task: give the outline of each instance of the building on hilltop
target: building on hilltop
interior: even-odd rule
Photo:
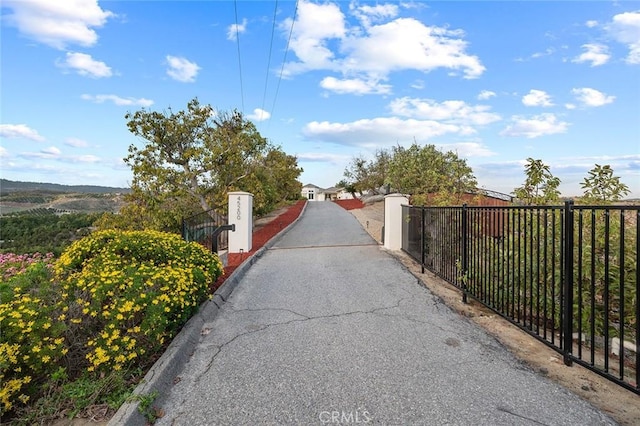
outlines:
[[[302,187],[301,193],[302,197],[310,201],[329,201],[345,199],[353,199],[352,195],[344,190],[343,188],[333,187],[325,189],[313,184],[307,184]]]

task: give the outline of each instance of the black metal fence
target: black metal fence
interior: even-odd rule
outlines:
[[[182,238],[188,241],[194,241],[199,243],[210,249],[212,252],[216,252],[228,249],[228,232],[221,232],[227,229],[227,217],[213,210],[208,211],[203,212],[182,220]]]
[[[468,207],[425,207],[403,206],[403,249],[426,268],[463,291],[464,299],[469,295],[562,354],[566,364],[578,363],[640,395],[640,273],[637,266],[640,261],[640,206],[579,206],[567,201],[564,206]]]

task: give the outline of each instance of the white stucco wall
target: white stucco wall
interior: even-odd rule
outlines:
[[[343,200],[352,199],[354,198],[351,193],[346,192],[344,191],[340,191],[338,194],[338,199]]]
[[[384,248],[391,250],[401,250],[402,246],[402,204],[408,204],[409,200],[407,196],[400,194],[391,194],[384,197],[385,204],[384,239]]]
[[[309,187],[303,187],[301,191],[301,195],[305,198],[310,201],[324,201],[324,195],[321,188]],[[309,193],[313,193],[313,199],[309,199]]]
[[[353,199],[351,194],[343,190],[336,192],[325,193],[323,188],[312,187],[310,186],[304,186],[301,191],[301,196],[306,199],[310,201],[329,201],[331,196],[335,199],[340,199],[338,200],[347,199]],[[309,199],[309,192],[313,192],[314,196],[313,199]]]

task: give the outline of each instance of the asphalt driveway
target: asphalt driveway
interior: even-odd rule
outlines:
[[[215,318],[204,324],[197,348],[162,404],[163,415],[157,425],[358,424],[483,425],[586,425],[615,424],[612,420],[575,395],[524,366],[489,335],[445,306],[393,257],[380,248],[351,214],[330,202],[310,202],[300,220],[249,269]]]

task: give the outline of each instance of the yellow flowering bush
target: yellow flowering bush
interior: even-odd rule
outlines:
[[[56,288],[50,283],[51,273],[48,259],[30,264],[15,274],[5,275],[0,283],[0,416],[12,409],[17,402],[25,404],[50,372],[54,370],[61,357],[65,355],[67,350],[64,346],[64,339],[62,335],[66,326],[62,322],[51,319],[60,313],[60,308],[55,301],[57,296]]]
[[[187,243],[177,235],[151,231],[129,231],[108,230],[96,232],[73,243],[52,266],[48,257],[3,275],[0,284],[0,423],[40,398],[66,392],[73,394],[75,380],[81,386],[121,372],[124,379],[130,371],[143,371],[156,360],[159,353],[208,296],[209,288],[222,273],[222,265],[219,258],[197,243]],[[71,410],[82,409],[76,405]]]
[[[119,370],[144,357],[150,360],[194,313],[207,296],[209,287],[222,273],[222,265],[218,257],[200,245],[183,241],[179,236],[155,231],[129,231],[107,230],[95,233],[71,245],[62,255],[54,267],[57,279],[62,283],[62,302],[69,310],[61,315],[67,322],[67,337],[83,345],[85,354],[83,360],[78,359],[76,364],[91,372]]]

